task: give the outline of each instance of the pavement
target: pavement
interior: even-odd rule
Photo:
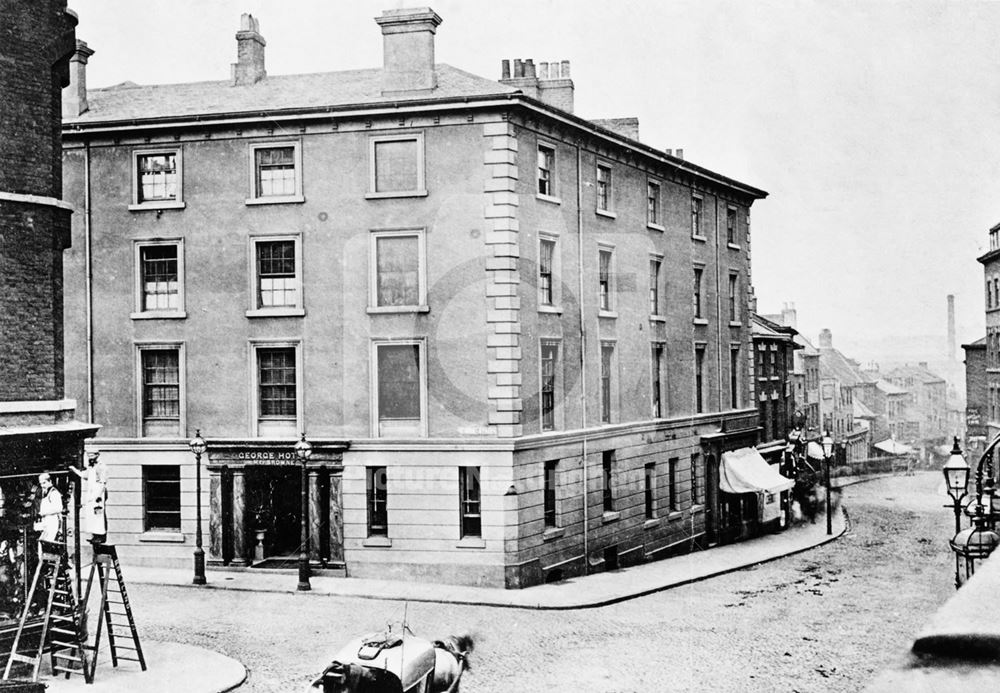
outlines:
[[[298,592],[296,570],[255,570],[207,569],[207,585],[193,586],[191,571],[123,565],[123,574],[128,582],[210,590],[228,590],[254,592],[297,593],[304,598],[335,597],[430,602],[514,608],[558,610],[599,607],[684,585],[799,553],[835,540],[848,529],[848,519],[839,507],[832,516],[832,532],[827,534],[825,516],[818,517],[815,523],[799,523],[781,532],[668,559],[517,590],[314,575],[309,592]],[[113,669],[106,650],[101,653],[93,685],[86,685],[79,675],[68,679],[52,677],[44,663],[40,677],[50,693],[84,690],[94,693],[156,693],[174,691],[189,693],[222,693],[239,687],[247,677],[242,663],[208,649],[177,643],[144,641],[143,645],[148,671],[142,672],[136,662],[125,662]]]

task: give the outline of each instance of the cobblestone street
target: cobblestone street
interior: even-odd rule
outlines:
[[[478,646],[461,690],[471,693],[522,691],[797,691],[813,693],[862,690],[873,674],[904,655],[915,632],[954,590],[947,541],[953,518],[940,492],[941,474],[925,473],[878,480],[846,488],[843,498],[852,526],[838,541],[792,557],[608,607],[571,611],[545,611],[382,601],[287,594],[258,594],[135,585],[133,592],[143,637],[207,646],[244,662],[251,673],[242,689],[252,693],[299,691],[348,638],[402,621],[405,609],[414,632],[432,639],[449,633],[472,632]]]

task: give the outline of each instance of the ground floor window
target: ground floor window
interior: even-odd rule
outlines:
[[[180,469],[178,465],[165,465],[149,466],[142,466],[143,490],[143,505],[144,527],[145,531],[170,531],[179,532],[181,528],[180,491]]]
[[[481,514],[480,467],[459,467],[461,527],[461,537],[478,537],[482,536],[481,523]]]
[[[368,530],[368,536],[388,536],[387,510],[387,478],[386,467],[366,467]]]

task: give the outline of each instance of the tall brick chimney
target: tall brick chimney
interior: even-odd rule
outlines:
[[[437,27],[442,23],[441,17],[428,7],[383,10],[382,16],[374,18],[381,28],[383,39],[383,57],[382,94],[389,94],[399,92],[424,91],[433,90],[436,86],[434,41]]]
[[[819,337],[819,346],[822,348],[832,348],[832,334],[831,329],[825,328],[820,331]]]
[[[241,16],[240,29],[236,34],[237,46],[237,62],[232,64],[232,80],[234,85],[242,86],[255,84],[266,76],[265,63],[265,50],[266,42],[259,31],[259,22],[252,15],[245,13]]]
[[[62,91],[62,116],[69,118],[77,117],[89,109],[87,98],[86,67],[90,56],[94,55],[94,50],[90,49],[84,41],[76,40],[76,48],[69,62],[69,85]]]

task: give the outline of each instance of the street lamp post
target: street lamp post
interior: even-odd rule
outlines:
[[[993,474],[992,456],[994,450],[1000,443],[1000,434],[991,441],[982,454],[976,468],[975,504],[971,514],[973,526],[956,533],[950,544],[956,556],[956,589],[971,577],[982,562],[988,559],[1000,542],[1000,536],[993,529],[993,502],[996,484]],[[949,464],[954,460],[957,447],[957,439]],[[984,467],[988,468],[988,476],[984,480]],[[988,505],[984,505],[984,496],[986,496]],[[957,478],[954,485],[958,485]],[[949,482],[949,494],[951,490]]]
[[[301,542],[298,566],[299,579],[297,589],[301,591],[311,591],[308,544],[309,539],[308,526],[308,479],[307,462],[313,451],[312,446],[307,440],[303,431],[300,442],[299,440],[294,447],[295,453],[301,463]]]
[[[958,439],[956,435],[950,456],[942,470],[944,475],[948,492],[952,499],[955,517],[955,531],[957,535],[961,530],[961,502],[967,494],[967,487],[970,469],[962,454]]]
[[[195,456],[196,464],[196,496],[195,500],[196,512],[195,544],[194,555],[194,571],[193,584],[198,585],[206,584],[202,529],[201,498],[201,456],[207,451],[207,444],[200,434],[200,429],[196,429],[196,435],[188,444]]]
[[[827,430],[822,439],[822,447],[824,456],[825,468],[825,499],[826,529],[827,535],[833,535],[832,526],[831,495],[830,480],[830,468],[834,445],[834,441]]]

